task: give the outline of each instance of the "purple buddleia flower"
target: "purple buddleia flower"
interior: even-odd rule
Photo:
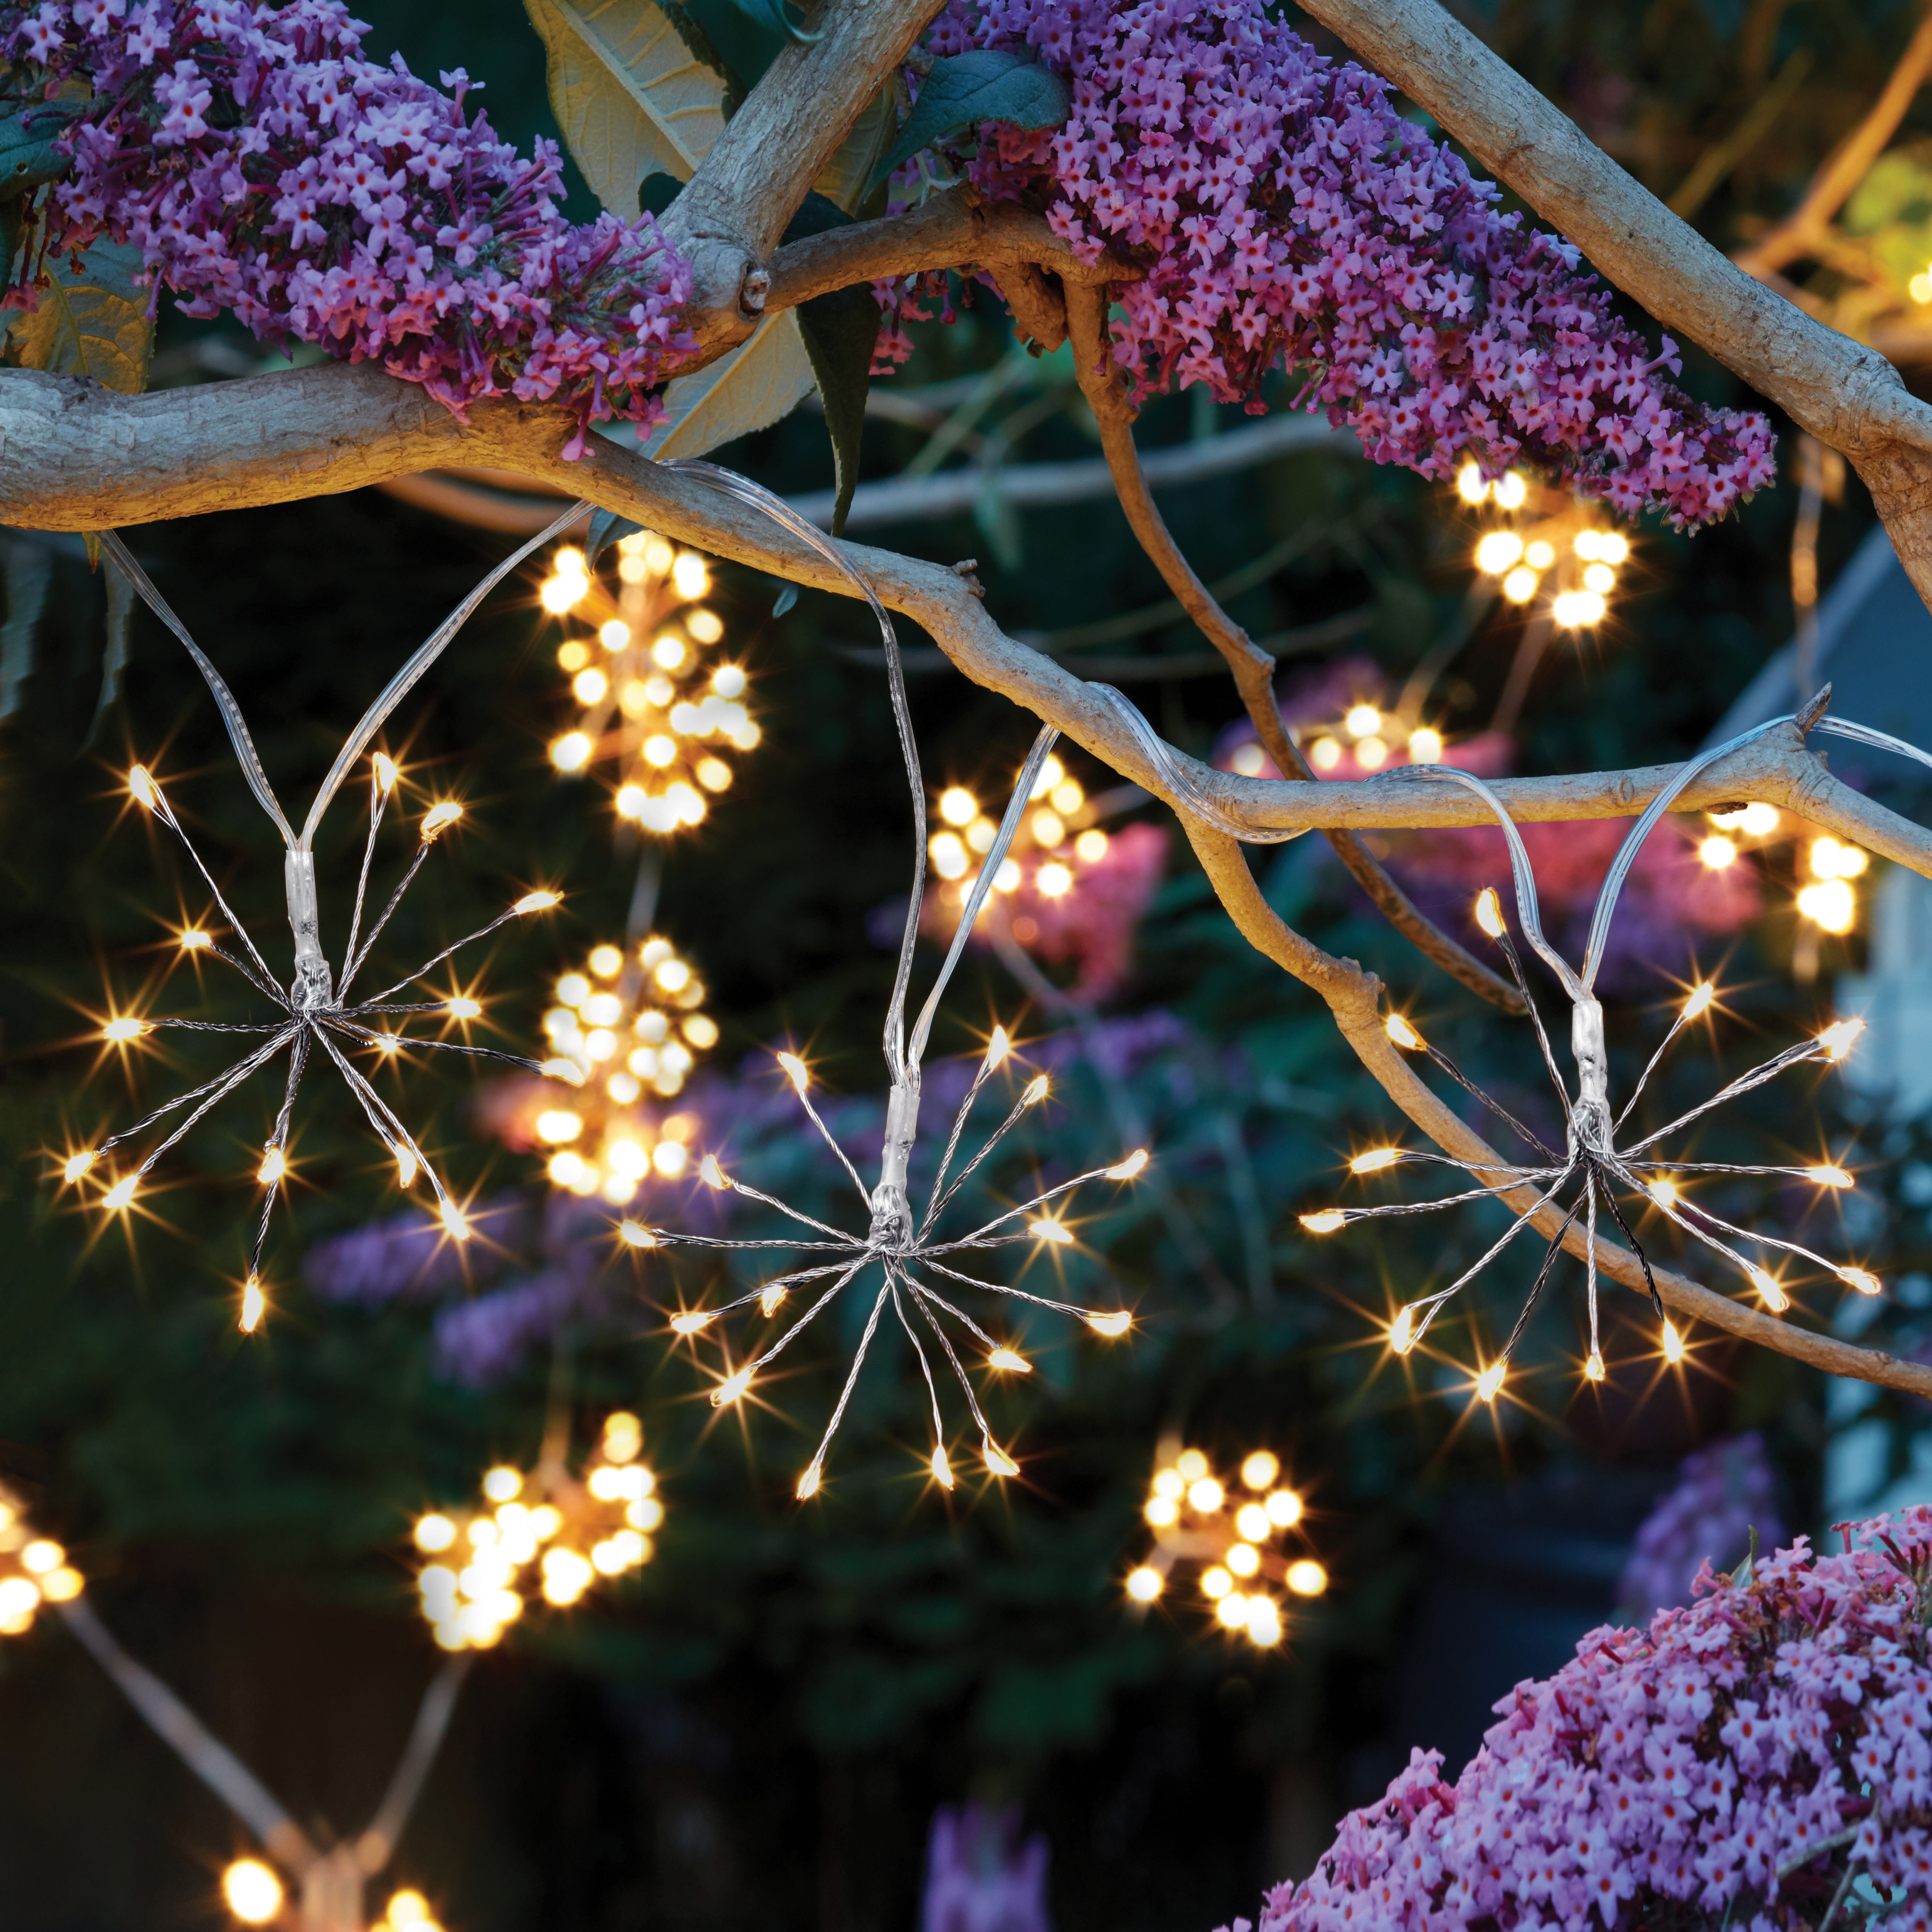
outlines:
[[[1785,1534],[1776,1502],[1775,1480],[1760,1433],[1754,1431],[1712,1444],[1684,1458],[1673,1486],[1657,1504],[1640,1528],[1619,1587],[1619,1612],[1630,1624],[1643,1625],[1655,1612],[1687,1604],[1702,1564],[1732,1568],[1747,1554],[1752,1528],[1765,1548],[1776,1547]]]
[[[921,1912],[921,1932],[1052,1932],[1044,1895],[1049,1853],[1046,1839],[1038,1833],[1021,1842],[1019,1812],[1014,1806],[995,1810],[970,1802],[958,1808],[941,1805],[933,1816],[928,1840],[926,1877]]]

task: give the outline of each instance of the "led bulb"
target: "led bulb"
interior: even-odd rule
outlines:
[[[1033,1106],[1046,1096],[1049,1089],[1049,1078],[1043,1073],[1036,1076],[1025,1089],[1022,1097],[1022,1105],[1027,1106]]]
[[[1839,1279],[1859,1293],[1870,1296],[1876,1296],[1882,1292],[1882,1283],[1877,1276],[1870,1272],[1855,1267],[1839,1267],[1835,1271]]]
[[[1486,1402],[1493,1402],[1502,1385],[1506,1372],[1506,1364],[1497,1363],[1479,1374],[1476,1385],[1476,1391],[1480,1399]]]
[[[1586,1379],[1593,1383],[1601,1383],[1605,1378],[1606,1372],[1603,1358],[1600,1352],[1593,1349],[1586,1361],[1583,1371]]]
[[[1408,751],[1412,762],[1420,764],[1431,764],[1442,762],[1444,748],[1444,741],[1442,734],[1432,728],[1420,727],[1411,732],[1408,741]]]
[[[139,803],[146,808],[153,809],[156,805],[158,796],[158,788],[146,767],[136,764],[130,772],[128,782],[130,791]]]
[[[1164,1581],[1160,1572],[1149,1566],[1143,1565],[1132,1571],[1126,1580],[1125,1587],[1127,1593],[1135,1601],[1144,1604],[1151,1603],[1161,1594]]]
[[[1142,1149],[1136,1151],[1118,1164],[1105,1170],[1106,1178],[1118,1180],[1127,1180],[1136,1178],[1148,1166],[1150,1157],[1148,1150]]]
[[[1322,1235],[1336,1231],[1344,1225],[1347,1218],[1346,1213],[1340,1209],[1330,1209],[1299,1216],[1300,1224],[1309,1232]]]
[[[441,1206],[441,1218],[444,1226],[452,1238],[460,1242],[467,1240],[472,1232],[468,1220],[454,1202],[446,1201]]]
[[[1695,987],[1684,1004],[1682,1016],[1686,1022],[1700,1018],[1711,1006],[1717,997],[1714,983],[1703,982]]]
[[[129,1176],[113,1185],[103,1197],[102,1205],[110,1210],[118,1211],[128,1207],[134,1198],[136,1186],[136,1177]]]
[[[1297,1594],[1311,1598],[1324,1594],[1328,1586],[1328,1576],[1322,1564],[1312,1558],[1302,1558],[1289,1565],[1284,1579],[1288,1588]]]
[[[70,1184],[76,1181],[89,1170],[98,1157],[95,1150],[83,1150],[69,1156],[64,1163],[62,1172],[64,1180]]]
[[[184,931],[179,936],[178,943],[183,951],[193,951],[209,947],[212,944],[212,935],[200,929],[191,928]]]
[[[422,822],[420,834],[423,844],[430,843],[442,831],[460,820],[463,814],[463,807],[455,802],[449,801],[435,806]]]
[[[244,1289],[238,1315],[238,1326],[244,1335],[255,1332],[266,1310],[266,1298],[257,1276],[252,1273],[248,1277]]]
[[[955,1486],[955,1480],[944,1448],[941,1445],[934,1447],[930,1460],[930,1468],[934,1478],[944,1488],[950,1491]]]
[[[789,1052],[780,1052],[776,1056],[779,1064],[790,1078],[796,1091],[802,1096],[806,1090],[808,1080],[808,1071],[804,1062],[798,1056]]]
[[[1382,1171],[1396,1163],[1402,1156],[1402,1150],[1393,1147],[1366,1150],[1353,1157],[1349,1162],[1351,1173],[1359,1175]]]
[[[1385,1030],[1388,1036],[1396,1046],[1406,1050],[1414,1051],[1421,1049],[1424,1043],[1421,1037],[1408,1022],[1400,1015],[1390,1014],[1385,1022]]]
[[[1655,1204],[1661,1209],[1668,1210],[1676,1204],[1679,1192],[1677,1184],[1668,1178],[1658,1178],[1647,1184],[1646,1191]]]
[[[1049,1216],[1040,1216],[1028,1223],[1028,1231],[1036,1239],[1052,1244],[1066,1245],[1073,1244],[1075,1238],[1072,1232],[1060,1222]]]
[[[245,1924],[266,1925],[280,1915],[284,1900],[284,1887],[274,1870],[260,1860],[245,1858],[232,1861],[224,1870],[221,1882],[224,1899],[232,1916]]]
[[[1774,1313],[1784,1313],[1790,1307],[1790,1298],[1775,1279],[1768,1271],[1754,1264],[1748,1263],[1744,1266],[1747,1276],[1767,1308]]]
[[[711,1391],[710,1399],[712,1406],[719,1407],[738,1401],[749,1386],[751,1375],[749,1370],[741,1370],[728,1377]]]
[[[698,1332],[710,1324],[715,1318],[715,1310],[689,1310],[681,1312],[673,1318],[670,1324],[674,1332],[680,1335],[689,1335]]]
[[[560,903],[561,894],[547,890],[537,890],[528,893],[515,902],[512,909],[514,913],[520,915],[550,908]]]
[[[1392,1351],[1398,1355],[1406,1355],[1414,1346],[1415,1340],[1412,1309],[1406,1306],[1397,1312],[1390,1328],[1390,1344]]]
[[[102,1028],[100,1037],[104,1040],[116,1044],[128,1043],[153,1030],[148,1023],[134,1017],[120,1017],[111,1020]]]
[[[1492,888],[1485,888],[1478,896],[1474,916],[1480,927],[1490,938],[1499,940],[1504,937],[1504,929],[1498,893]]]
[[[399,1148],[395,1150],[398,1185],[406,1190],[412,1185],[418,1170],[418,1163],[413,1152],[407,1148]]]
[[[479,1017],[482,1010],[480,1004],[473,999],[464,996],[453,996],[445,1001],[446,1010],[452,1017],[463,1020],[473,1019]]]
[[[992,1368],[1016,1372],[1030,1373],[1031,1364],[1013,1348],[1004,1346],[994,1349],[988,1357],[988,1365]]]
[[[815,1495],[820,1486],[821,1471],[820,1463],[815,1460],[801,1475],[796,1486],[795,1494],[799,1500],[808,1500]]]
[[[1258,1492],[1266,1491],[1280,1472],[1280,1460],[1270,1451],[1262,1450],[1250,1453],[1240,1466],[1241,1480],[1248,1489]]]
[[[1131,1324],[1131,1315],[1127,1310],[1089,1312],[1085,1318],[1087,1325],[1095,1333],[1108,1338],[1116,1338],[1126,1333]]]
[[[1004,1063],[1011,1050],[1011,1042],[1006,1030],[1001,1026],[995,1025],[988,1042],[983,1064],[983,1070],[988,1073]]]
[[[713,1156],[707,1154],[702,1160],[700,1167],[700,1178],[706,1184],[716,1190],[724,1190],[731,1185]]]
[[[1865,1021],[1854,1018],[1838,1022],[1824,1029],[1818,1036],[1819,1044],[1824,1048],[1826,1058],[1833,1062],[1842,1061],[1865,1028]]]
[[[767,1285],[760,1291],[759,1299],[761,1313],[768,1318],[775,1314],[787,1298],[788,1290],[782,1284]]]
[[[1816,1186],[1834,1189],[1847,1189],[1856,1186],[1853,1177],[1844,1168],[1832,1164],[1820,1164],[1807,1167],[1804,1171],[1804,1177]]]
[[[1666,1360],[1673,1364],[1681,1363],[1684,1354],[1684,1345],[1681,1334],[1672,1322],[1666,1318],[1663,1324],[1660,1338],[1663,1352]]]
[[[658,1245],[656,1236],[650,1228],[633,1220],[626,1220],[620,1224],[620,1236],[627,1245],[637,1248],[653,1248]]]
[[[996,1445],[988,1442],[984,1447],[983,1458],[988,1468],[994,1475],[1000,1477],[1014,1477],[1019,1474],[1019,1464]]]
[[[260,1184],[273,1187],[282,1179],[286,1171],[286,1161],[283,1149],[277,1146],[268,1148],[259,1167],[256,1178]]]

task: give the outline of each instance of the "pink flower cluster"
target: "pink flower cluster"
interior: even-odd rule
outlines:
[[[1074,111],[1057,132],[985,124],[969,173],[983,192],[1039,208],[1084,260],[1112,248],[1144,269],[1144,280],[1118,287],[1114,352],[1143,393],[1179,381],[1258,411],[1262,380],[1278,365],[1306,372],[1302,400],[1354,429],[1371,457],[1446,479],[1467,452],[1494,475],[1520,458],[1627,514],[1654,507],[1681,526],[1714,520],[1773,477],[1772,435],[1763,416],[1703,407],[1665,380],[1681,366],[1668,338],[1657,356],[1612,314],[1610,298],[1566,242],[1498,212],[1498,192],[1395,110],[1387,83],[1356,65],[1322,57],[1256,0],[952,0],[928,41],[934,52],[1025,49],[1070,82]]]
[[[0,8],[0,41],[26,65],[28,85],[52,99],[62,82],[85,80],[93,96],[67,139],[74,166],[50,204],[49,250],[79,251],[104,235],[140,248],[148,276],[196,316],[231,309],[262,340],[314,342],[341,360],[379,360],[392,374],[421,383],[455,414],[489,397],[560,402],[575,410],[580,428],[566,454],[580,454],[583,427],[618,414],[648,424],[662,408],[652,392],[688,339],[680,332],[690,275],[646,217],[574,227],[558,212],[563,188],[556,147],[542,141],[529,160],[496,139],[485,115],[465,116],[466,74],[443,74],[452,98],[413,77],[398,56],[386,68],[362,57],[362,26],[335,0],[292,0],[279,8],[227,0],[46,0],[34,9]],[[32,304],[32,282],[7,292],[8,302]]]
[[[1753,1932],[1818,1924],[1850,1871],[1847,1922],[1913,1932],[1932,1928],[1932,1673],[1926,1620],[1932,1604],[1932,1510],[1918,1508],[1846,1529],[1845,1553],[1814,1559],[1804,1540],[1759,1562],[1743,1581],[1703,1571],[1690,1606],[1659,1612],[1645,1632],[1603,1627],[1582,1640],[1574,1660],[1546,1682],[1525,1682],[1496,1708],[1502,1720],[1454,1786],[1442,1781],[1440,1754],[1417,1752],[1381,1801],[1349,1816],[1309,1881],[1277,1888],[1265,1900],[1260,1932],[1456,1932],[1473,1926],[1515,1932],[1550,1928],[1724,1925]]]

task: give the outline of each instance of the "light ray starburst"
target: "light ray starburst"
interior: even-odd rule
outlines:
[[[457,1040],[405,1034],[399,1027],[424,1016],[462,1024],[480,1016],[481,1005],[465,992],[431,999],[400,998],[464,948],[508,922],[554,906],[559,895],[548,890],[528,892],[502,914],[377,992],[352,1002],[349,992],[437,839],[463,816],[455,801],[435,802],[418,823],[416,847],[398,882],[364,933],[364,917],[381,824],[400,781],[397,765],[380,751],[370,760],[368,830],[338,977],[322,947],[313,840],[326,811],[384,722],[497,581],[581,511],[580,505],[488,574],[400,670],[344,743],[298,836],[282,812],[232,692],[118,537],[106,532],[101,541],[154,611],[189,650],[216,700],[245,781],[283,839],[287,910],[295,942],[292,976],[286,989],[226,900],[155,777],[139,764],[129,776],[134,800],[178,838],[236,940],[234,950],[198,927],[183,935],[184,953],[223,961],[271,1005],[272,1017],[242,1023],[152,1016],[110,1020],[102,1037],[124,1044],[164,1028],[250,1036],[256,1043],[220,1074],[165,1102],[130,1126],[64,1157],[64,1181],[99,1186],[96,1204],[112,1213],[128,1209],[150,1171],[213,1108],[262,1070],[286,1058],[285,1090],[254,1178],[266,1190],[242,1293],[239,1325],[254,1330],[267,1306],[259,1272],[274,1202],[288,1174],[290,1124],[298,1087],[311,1058],[327,1059],[340,1072],[407,1186],[419,1172],[428,1178],[448,1235],[465,1240],[471,1230],[462,1208],[408,1128],[349,1055],[368,1053],[379,1066],[407,1050],[457,1053],[568,1077],[576,1070],[563,1062],[540,1063]],[[133,1167],[104,1176],[103,1157],[168,1123]]]
[[[862,1233],[820,1220],[728,1174],[714,1155],[704,1157],[699,1173],[710,1187],[751,1199],[809,1232],[796,1239],[736,1239],[623,1222],[622,1237],[635,1249],[680,1248],[753,1254],[782,1251],[810,1258],[806,1265],[770,1276],[720,1306],[687,1308],[670,1318],[673,1332],[692,1337],[736,1315],[776,1322],[796,1294],[807,1305],[724,1373],[710,1392],[714,1405],[735,1404],[820,1315],[862,1279],[872,1298],[860,1339],[823,1438],[796,1486],[801,1500],[818,1492],[826,1455],[887,1310],[910,1342],[928,1399],[934,1438],[928,1469],[942,1489],[956,1486],[939,1388],[949,1369],[964,1396],[986,1469],[995,1478],[1016,1475],[1019,1465],[995,1440],[962,1358],[962,1346],[994,1373],[1025,1372],[1026,1358],[958,1305],[962,1289],[1066,1314],[1106,1338],[1126,1334],[1133,1318],[1126,1307],[1089,1308],[967,1271],[968,1258],[1021,1247],[1030,1253],[1066,1248],[1076,1239],[1063,1214],[1076,1189],[1103,1180],[1131,1181],[1148,1164],[1144,1149],[1053,1186],[958,1233],[942,1234],[942,1217],[1005,1139],[1049,1090],[1046,1075],[1030,1080],[970,1157],[953,1169],[976,1101],[1011,1053],[1008,1035],[997,1027],[953,1119],[922,1208],[912,1202],[909,1169],[919,1134],[922,1059],[941,998],[1018,830],[1058,734],[1047,727],[1037,736],[961,909],[958,923],[938,977],[908,1035],[904,1019],[928,856],[924,788],[895,632],[877,595],[818,531],[757,484],[706,464],[668,465],[772,516],[843,571],[872,604],[884,642],[891,698],[914,809],[914,878],[883,1042],[890,1088],[879,1178],[867,1183],[812,1102],[810,1072],[796,1054],[778,1056],[804,1114],[855,1188],[866,1219]]]
[[[1683,1359],[1684,1338],[1665,1311],[1648,1258],[1620,1202],[1660,1211],[1673,1226],[1736,1268],[1767,1311],[1780,1315],[1791,1305],[1789,1293],[1766,1262],[1765,1250],[1808,1262],[1860,1294],[1878,1294],[1882,1283],[1863,1267],[1833,1261],[1782,1236],[1736,1226],[1690,1199],[1685,1184],[1711,1174],[1775,1177],[1830,1191],[1852,1186],[1852,1176],[1833,1162],[1786,1166],[1666,1160],[1657,1150],[1714,1108],[1802,1064],[1842,1061],[1864,1028],[1861,1019],[1841,1019],[1754,1067],[1666,1124],[1621,1148],[1617,1138],[1670,1045],[1715,1001],[1714,986],[1695,986],[1620,1110],[1612,1110],[1603,1008],[1592,992],[1622,886],[1642,842],[1686,785],[1708,766],[1769,731],[1797,722],[1784,716],[1707,752],[1681,768],[1635,823],[1609,871],[1594,910],[1580,974],[1547,942],[1540,927],[1535,883],[1522,841],[1500,798],[1479,778],[1451,766],[1408,767],[1390,775],[1394,781],[1459,783],[1480,795],[1496,816],[1508,842],[1519,925],[1526,939],[1549,966],[1571,1001],[1570,1048],[1576,1072],[1574,1093],[1564,1077],[1493,890],[1478,896],[1477,922],[1501,950],[1526,999],[1543,1064],[1562,1104],[1566,1146],[1556,1150],[1466,1077],[1400,1015],[1389,1017],[1387,1032],[1397,1047],[1425,1055],[1509,1129],[1535,1156],[1522,1163],[1470,1163],[1439,1152],[1389,1147],[1363,1150],[1349,1164],[1358,1176],[1415,1162],[1447,1167],[1483,1183],[1427,1202],[1322,1208],[1299,1217],[1307,1232],[1324,1235],[1359,1220],[1428,1213],[1533,1190],[1534,1202],[1449,1285],[1401,1307],[1390,1328],[1390,1348],[1406,1355],[1418,1343],[1438,1312],[1496,1260],[1547,1207],[1562,1213],[1502,1351],[1475,1376],[1476,1396],[1492,1402],[1501,1391],[1510,1360],[1574,1226],[1582,1222],[1590,1347],[1582,1372],[1593,1383],[1606,1378],[1598,1318],[1597,1239],[1600,1214],[1613,1222],[1639,1260],[1660,1326],[1660,1348],[1667,1363]],[[1862,725],[1818,716],[1807,726],[1932,764],[1924,752]],[[1760,1250],[1755,1261],[1732,1245],[1733,1240]]]

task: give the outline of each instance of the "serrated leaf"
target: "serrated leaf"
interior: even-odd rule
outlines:
[[[666,14],[650,0],[525,0],[526,10],[547,48],[550,102],[570,153],[605,209],[625,220],[634,219],[639,184],[646,176],[662,172],[686,182],[724,128],[724,80],[691,47]]]
[[[131,246],[102,240],[86,251],[76,272],[64,254],[49,258],[46,266],[51,284],[32,314],[25,317],[11,337],[19,367],[86,377],[123,394],[138,394],[145,388],[152,345],[153,326],[148,314],[148,291],[134,281],[141,267],[140,250]]]
[[[702,370],[670,382],[664,392],[668,415],[644,452],[652,460],[700,455],[726,442],[776,422],[794,410],[814,386],[814,374],[794,310],[767,317],[747,341]]]
[[[884,83],[854,122],[838,151],[812,185],[812,188],[848,215],[856,216],[874,181],[875,171],[893,142],[904,101],[903,84],[896,74]]]
[[[1071,112],[1070,94],[1063,79],[1023,56],[995,50],[980,49],[937,59],[921,86],[919,97],[894,146],[874,170],[873,181],[882,180],[920,150],[956,133],[986,122],[998,121],[1033,130],[1062,125]]]

